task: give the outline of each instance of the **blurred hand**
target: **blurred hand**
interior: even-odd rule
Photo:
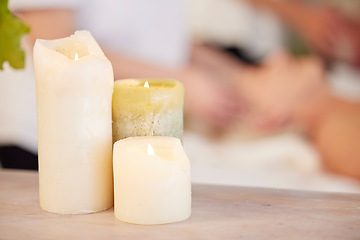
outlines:
[[[183,76],[183,81],[185,88],[185,112],[191,116],[204,122],[204,123],[217,128],[228,128],[232,126],[237,122],[239,115],[245,108],[235,91],[226,87],[226,86],[212,75],[199,69],[191,68],[186,70]]]
[[[271,130],[279,127],[283,125],[292,118],[296,111],[306,102],[309,97],[313,95],[316,90],[324,84],[323,79],[323,68],[321,62],[316,58],[306,58],[298,60],[292,59],[283,53],[278,53],[266,60],[264,66],[257,68],[247,70],[241,74],[238,83],[238,90],[250,105],[246,120],[251,125],[264,130]]]
[[[360,68],[360,17],[357,19],[346,19],[346,25],[342,26],[338,42],[335,48],[336,57],[347,62],[352,64]]]
[[[292,24],[299,33],[303,36],[310,46],[314,51],[319,53],[324,56],[329,58],[333,57],[333,51],[334,47],[337,42],[340,33],[346,24],[345,18],[337,11],[328,7],[324,6],[304,6],[298,9],[296,15],[293,19]]]
[[[293,17],[292,24],[295,28],[305,39],[313,50],[328,59],[333,60],[333,59],[346,61],[346,62],[360,66],[360,21],[357,22],[349,19],[335,9],[325,6],[311,6],[307,5],[299,8],[296,12],[295,17]]]

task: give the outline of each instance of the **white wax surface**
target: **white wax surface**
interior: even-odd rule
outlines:
[[[93,212],[103,210],[111,207],[113,203],[112,164],[112,129],[111,106],[113,87],[113,73],[111,64],[107,59],[88,31],[80,31],[67,38],[56,40],[37,40],[34,49],[34,62],[36,78],[36,93],[38,130],[39,180],[40,204],[43,209],[52,212],[66,214],[72,214]],[[73,60],[76,52],[80,57],[77,61]]]
[[[159,136],[148,136],[146,137],[132,137],[117,141],[114,145],[113,163],[114,173],[115,215],[119,220],[130,223],[139,224],[161,224],[181,221],[187,219],[191,213],[191,190],[190,167],[189,160],[178,138]],[[154,148],[155,155],[148,154],[148,143]]]

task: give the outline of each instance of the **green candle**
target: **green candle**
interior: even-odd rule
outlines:
[[[182,140],[183,130],[183,113],[184,89],[183,84],[175,80],[167,79],[128,79],[124,80],[119,80],[115,81],[114,87],[112,111],[113,127],[113,142],[127,137],[144,136],[165,136],[176,137]]]

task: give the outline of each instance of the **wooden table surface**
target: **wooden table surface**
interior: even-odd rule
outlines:
[[[97,213],[81,215],[62,215],[45,212],[39,207],[38,198],[38,176],[37,172],[26,171],[0,170],[0,239],[102,239],[217,239],[221,240],[234,239],[360,239],[360,194],[345,194],[281,190],[257,188],[219,186],[207,185],[193,185],[193,197],[192,216],[187,220],[182,222],[164,225],[146,226],[128,224],[121,222],[114,217],[112,209]]]

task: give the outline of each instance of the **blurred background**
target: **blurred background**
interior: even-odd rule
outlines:
[[[90,30],[113,65],[115,79],[132,78],[173,78],[183,82],[185,89],[185,129],[183,143],[192,165],[192,181],[196,183],[219,184],[344,192],[360,192],[360,1],[356,0],[173,0],[9,0],[8,5],[10,12],[30,27],[30,31],[21,38],[21,45],[25,52],[25,65],[23,69],[14,69],[6,61],[0,71],[0,159],[3,168],[37,169],[37,149],[35,84],[32,60],[32,48],[36,38],[53,39],[69,36],[76,30]]]

